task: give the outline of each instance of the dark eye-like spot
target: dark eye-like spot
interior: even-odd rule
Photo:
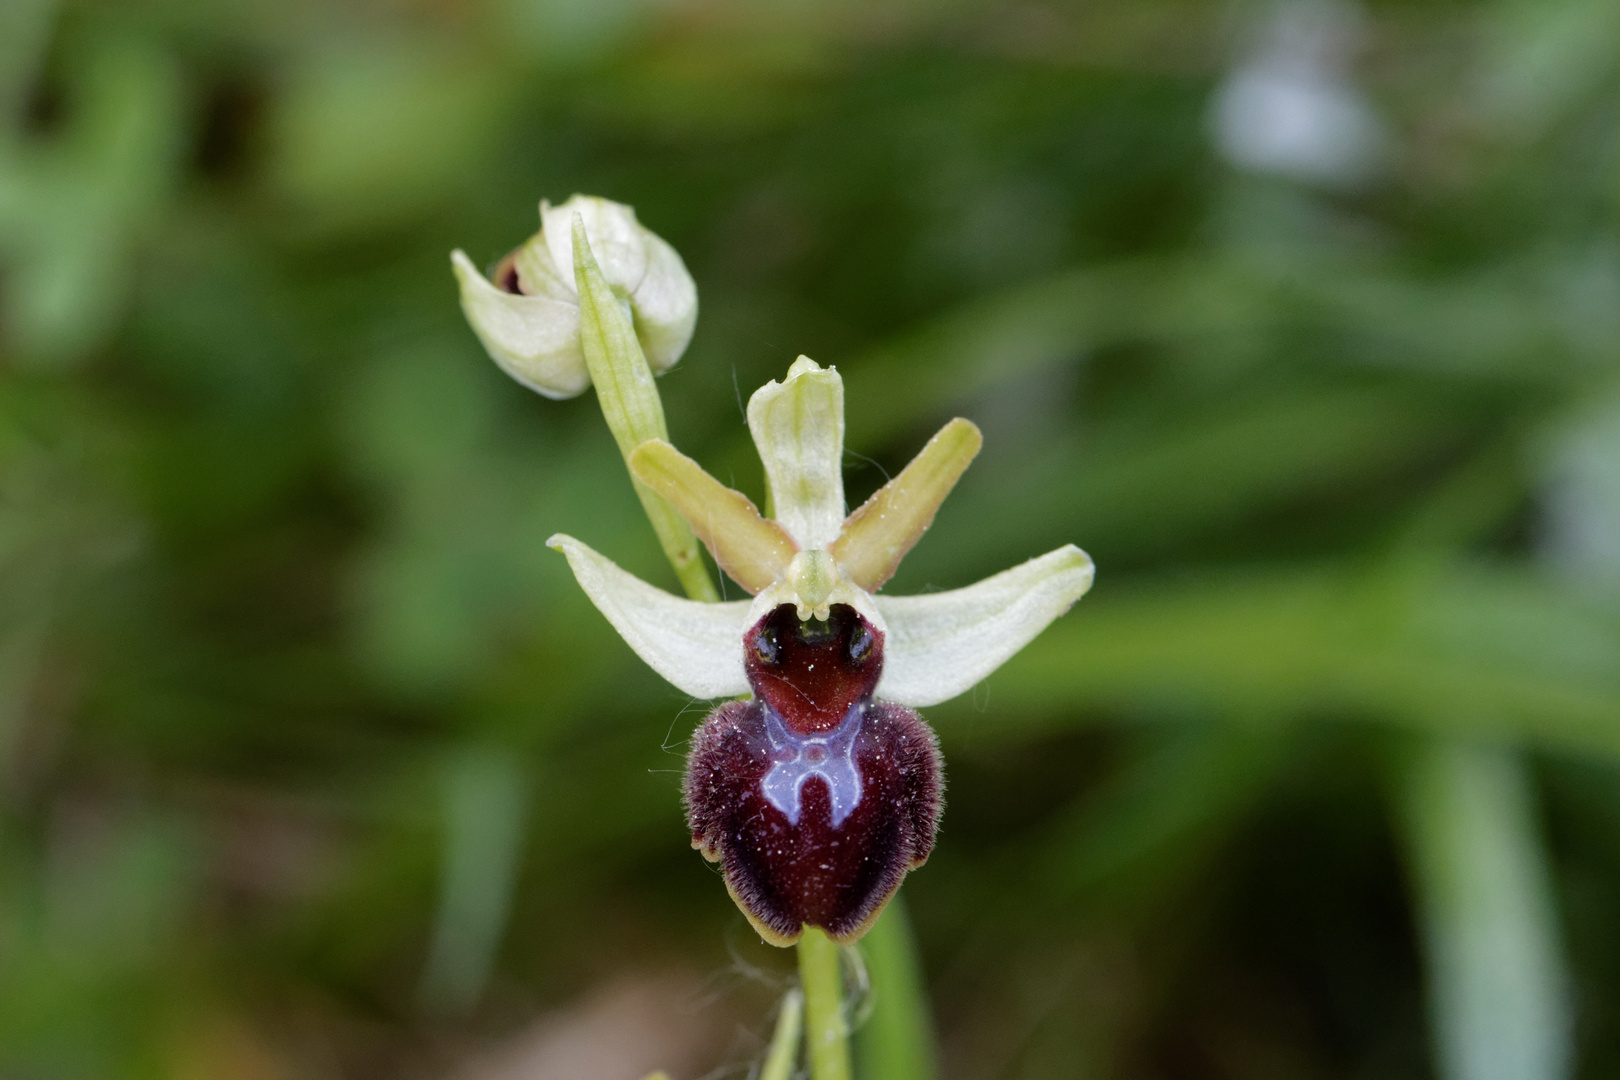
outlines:
[[[513,295],[524,295],[516,265],[515,252],[503,258],[490,275],[493,283],[501,290]]]
[[[864,622],[858,622],[851,636],[848,647],[848,653],[851,660],[857,663],[863,662],[871,654],[874,643],[873,635]]]
[[[774,666],[781,662],[781,649],[774,628],[766,628],[757,635],[754,648],[756,656],[761,663]]]
[[[856,703],[870,697],[883,670],[884,632],[866,624],[850,605],[832,605],[828,620],[799,620],[794,604],[780,604],[748,630],[739,646],[750,688],[799,734],[825,734],[838,726]]]

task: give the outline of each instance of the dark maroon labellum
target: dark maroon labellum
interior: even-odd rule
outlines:
[[[792,944],[807,924],[821,927],[837,940],[853,941],[869,928],[908,870],[923,864],[931,849],[941,809],[942,771],[933,731],[910,708],[871,699],[882,669],[883,635],[847,605],[834,605],[826,622],[799,622],[792,604],[775,608],[744,637],[745,663],[756,698],[723,704],[709,716],[694,737],[686,779],[686,805],[695,848],[721,863],[729,890],[763,937],[779,945]]]

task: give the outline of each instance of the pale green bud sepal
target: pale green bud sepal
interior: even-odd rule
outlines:
[[[602,274],[616,294],[627,300],[647,362],[655,374],[665,372],[679,360],[690,341],[699,309],[695,284],[675,248],[637,221],[633,207],[599,198],[577,194],[557,208],[541,202],[542,232],[536,239],[543,241],[555,268],[574,267],[572,224],[575,215],[581,218]]]
[[[651,440],[667,440],[667,426],[653,375],[626,308],[596,260],[583,214],[575,214],[571,223],[571,248],[576,292],[580,302],[580,344],[604,418],[628,466],[635,449]],[[686,521],[671,505],[631,472],[638,496],[659,541],[689,596],[705,602],[719,599],[701,557],[696,540]]]
[[[484,277],[462,251],[453,252],[452,265],[460,286],[462,310],[483,345],[499,366],[520,383],[550,398],[576,397],[592,384],[580,341],[580,305],[574,270],[572,222],[580,216],[606,282],[628,308],[649,369],[659,374],[677,363],[690,341],[697,315],[697,288],[679,256],[669,244],[639,223],[631,207],[595,197],[576,195],[558,207],[541,202],[542,229],[503,261],[495,283]]]
[[[530,389],[554,400],[577,396],[592,385],[581,350],[579,335],[579,307],[577,299],[565,301],[545,296],[508,293],[491,283],[480,274],[463,251],[452,253],[452,266],[459,283],[463,313],[486,350],[504,372]]]

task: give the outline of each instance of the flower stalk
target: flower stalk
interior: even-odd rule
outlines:
[[[798,1060],[802,1036],[804,997],[802,991],[796,988],[785,994],[779,1009],[776,1025],[759,1080],[792,1080]]]
[[[852,1080],[847,1022],[843,1001],[843,978],[840,947],[819,928],[807,927],[797,946],[801,985],[805,996],[806,1045],[811,1080]]]
[[[626,305],[607,282],[591,250],[582,216],[572,218],[574,265],[580,308],[580,345],[605,419],[627,465],[637,447],[650,440],[668,441],[668,431],[661,400]],[[709,603],[721,599],[702,559],[700,546],[687,522],[669,503],[632,474],[632,483],[658,539],[689,598]]]

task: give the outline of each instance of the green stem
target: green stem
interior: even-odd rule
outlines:
[[[773,1036],[759,1080],[791,1080],[797,1059],[802,1030],[804,997],[799,989],[792,989],[785,995],[780,1008]]]
[[[822,930],[807,925],[797,947],[801,981],[806,1005],[806,1038],[811,1080],[851,1080],[851,1068],[847,1021],[843,1006],[843,980],[840,949]]]
[[[628,312],[602,274],[591,251],[582,220],[576,214],[573,229],[576,283],[580,302],[582,351],[605,419],[626,463],[634,450],[648,439],[668,439],[668,431],[658,390]],[[685,519],[665,500],[632,478],[635,490],[664,551],[690,599],[716,603],[720,597],[702,559],[701,548]]]
[[[934,1046],[934,1035],[908,914],[901,895],[895,895],[860,945],[871,984],[872,1009],[854,1042],[860,1075],[878,1080],[931,1080],[938,1075]]]

